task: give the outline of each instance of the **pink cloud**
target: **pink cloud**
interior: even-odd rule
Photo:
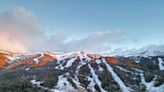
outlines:
[[[0,13],[0,48],[7,50],[23,52],[27,51],[28,49],[32,47],[34,43],[37,44],[37,43],[43,34],[42,28],[40,23],[37,18],[33,13],[32,11],[27,10],[22,7],[15,7],[15,8],[9,11],[3,12]]]

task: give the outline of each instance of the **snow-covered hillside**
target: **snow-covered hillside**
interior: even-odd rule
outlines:
[[[60,53],[40,52],[38,53],[22,54],[0,51],[0,91],[6,92],[10,91],[17,92],[21,91],[22,92],[146,92],[164,92],[164,55],[159,53],[157,54],[150,55],[146,52],[138,54],[126,54],[114,55],[92,54],[84,52],[78,51],[80,52]]]

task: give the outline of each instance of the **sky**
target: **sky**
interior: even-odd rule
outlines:
[[[23,52],[32,51],[60,51],[64,52],[73,51],[81,51],[95,52],[108,51],[116,49],[124,49],[124,50],[136,48],[141,48],[146,46],[155,45],[164,45],[164,1],[162,0],[0,0],[0,48],[7,50]]]

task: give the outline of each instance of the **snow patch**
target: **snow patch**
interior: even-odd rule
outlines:
[[[31,83],[35,85],[39,85],[44,82],[41,81],[31,80]]]
[[[150,90],[150,92],[164,92],[164,85],[162,85],[158,87],[152,87]]]
[[[108,92],[104,90],[101,85],[102,85],[101,81],[99,79],[94,70],[89,63],[88,66],[89,67],[93,78],[97,84],[101,91],[102,92]]]
[[[146,90],[149,92],[164,92],[164,85],[158,86],[160,87],[155,87],[154,84],[155,81],[157,76],[155,76],[155,78],[150,82],[146,82],[144,77],[143,74],[143,73],[140,74],[141,78],[141,83],[145,85],[146,86]]]
[[[116,66],[116,67],[125,72],[130,73],[132,72],[119,66]]]
[[[90,82],[87,88],[91,90],[93,91],[91,92],[96,92],[95,85],[95,83],[93,79],[94,78],[88,77],[88,81],[90,81]]]
[[[158,58],[159,64],[159,68],[160,70],[164,70],[164,61],[160,58]]]
[[[99,68],[98,71],[103,71],[104,70],[99,64]]]
[[[67,68],[72,66],[73,62],[77,59],[75,58],[68,60],[65,66],[66,68],[67,66]]]
[[[114,79],[117,83],[123,92],[129,92],[129,88],[125,86],[125,85],[118,75],[114,72],[112,67],[108,64],[107,63],[105,60],[106,59],[103,59],[103,63],[106,65],[107,69],[112,75]]]
[[[140,74],[141,78],[141,83],[145,85],[147,90],[149,90],[152,86],[153,88],[153,84],[155,79],[154,77],[153,81],[149,82],[146,82],[144,76],[144,74],[142,73]]]
[[[69,82],[67,78],[68,77],[66,77],[62,75],[61,74],[58,78],[57,86],[55,87],[54,92],[56,92],[56,90],[60,92],[77,92],[75,88],[74,90],[74,86],[73,88],[72,86]]]
[[[27,68],[25,70],[27,71],[31,68]]]
[[[36,62],[34,63],[37,64],[41,61],[38,60],[43,57],[44,57],[44,53],[40,53],[40,56],[36,58],[32,59]]]

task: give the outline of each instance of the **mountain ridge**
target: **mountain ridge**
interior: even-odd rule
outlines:
[[[155,92],[163,92],[164,86],[164,80],[162,76],[164,76],[164,58],[163,54],[151,55],[146,55],[145,57],[145,52],[134,56],[133,55],[122,55],[92,54],[81,51],[76,52],[64,53],[53,53],[49,52],[29,53],[24,54],[0,51],[0,86],[1,86],[2,80],[6,82],[8,81],[16,85],[21,84],[14,89],[19,91],[24,92],[26,88],[22,89],[22,85],[30,85],[30,88],[26,87],[30,90],[38,90],[33,92],[79,92],[79,91],[86,92],[114,92],[112,91],[119,92],[142,92],[146,91]],[[0,87],[3,92],[6,92],[12,89],[13,85]],[[9,86],[9,89],[4,88]],[[19,83],[15,84],[15,81]],[[16,92],[18,91],[13,91]]]

